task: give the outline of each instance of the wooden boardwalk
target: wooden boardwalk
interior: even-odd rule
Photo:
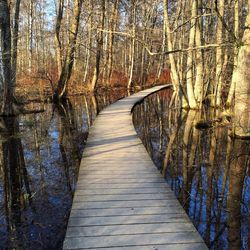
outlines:
[[[100,113],[91,129],[87,145],[84,151],[80,169],[78,182],[64,244],[64,249],[127,249],[131,250],[158,249],[207,249],[205,244],[162,176],[156,168],[135,131],[132,123],[131,110],[134,105],[148,95],[164,87],[158,86],[121,100],[110,106]]]

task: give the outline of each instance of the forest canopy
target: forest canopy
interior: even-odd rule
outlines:
[[[129,89],[137,86],[144,87],[154,84],[163,84],[171,81],[175,93],[173,103],[183,108],[200,109],[205,104],[227,111],[233,118],[235,126],[235,135],[242,137],[249,136],[250,78],[248,71],[250,64],[250,16],[249,12],[250,0],[193,0],[187,1],[155,0],[56,0],[52,1],[44,0],[11,1],[5,0],[0,0],[0,30],[1,34],[0,57],[1,105],[1,115],[12,115],[20,111],[19,104],[30,97],[34,91],[42,99],[46,99],[50,95],[55,102],[67,98],[68,93],[80,93],[89,90],[93,91],[102,86],[108,87],[123,86]],[[171,80],[168,76],[171,71]]]

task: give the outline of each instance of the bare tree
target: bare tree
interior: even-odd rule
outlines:
[[[12,106],[13,102],[14,94],[14,83],[12,77],[13,76],[11,60],[12,49],[11,44],[12,44],[11,37],[10,13],[10,12],[7,0],[1,0],[0,3],[0,34],[1,58],[0,63],[2,64],[2,68],[3,74],[1,78],[2,78],[2,86],[3,96],[1,109],[1,113],[5,115],[12,115],[14,111]]]
[[[101,22],[101,31],[100,29],[97,33],[96,46],[96,57],[94,73],[92,80],[91,87],[92,92],[94,90],[95,90],[97,83],[97,82],[99,78],[100,70],[100,66],[103,47],[103,33],[105,22],[105,0],[102,0],[101,5],[102,9]]]
[[[250,76],[249,72],[250,62],[250,28],[249,30],[250,24],[250,11],[249,11],[246,19],[245,26],[246,27],[244,32],[242,41],[238,56],[238,65],[235,70],[234,74],[236,74],[235,79],[235,103],[234,112],[235,112],[234,116],[235,132],[236,136],[243,137],[250,137]],[[248,0],[248,6],[250,10],[250,0]]]
[[[216,74],[215,93],[215,101],[214,105],[218,107],[221,105],[221,98],[222,84],[223,78],[222,80],[223,61],[223,48],[219,46],[216,50]],[[219,44],[219,45],[223,43],[223,25],[221,20],[220,17],[224,18],[225,4],[225,0],[219,0],[218,7],[217,4],[217,0],[215,8],[217,9],[218,16],[219,14],[217,25],[217,44]]]
[[[69,43],[67,49],[66,57],[62,68],[59,80],[57,85],[57,89],[55,91],[54,96],[54,100],[60,100],[66,97],[67,93],[67,90],[68,82],[71,76],[74,62],[75,53],[75,49],[78,31],[80,18],[81,11],[83,0],[75,0],[74,2],[73,17],[72,23],[69,36]]]
[[[193,50],[189,50],[187,54],[187,87],[188,103],[190,108],[192,109],[196,109],[197,107],[197,102],[195,97],[194,88],[194,80],[195,78],[193,74],[194,70],[194,52]],[[190,25],[191,25],[190,29],[189,40],[189,48],[193,48],[195,46],[196,30],[196,20],[195,18],[197,14],[197,1],[195,0],[190,2],[192,3],[191,7],[191,20]]]
[[[55,34],[56,48],[56,53],[58,69],[58,74],[61,74],[62,68],[62,44],[60,36],[60,32],[62,23],[63,16],[64,4],[64,0],[59,0],[58,7],[56,22]]]

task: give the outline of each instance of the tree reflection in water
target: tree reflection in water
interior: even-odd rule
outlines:
[[[202,112],[181,110],[179,109],[169,108],[171,97],[171,90],[166,90],[150,96],[141,104],[136,107],[133,114],[134,124],[139,135],[156,165],[160,169],[186,211],[200,233],[206,242],[210,249],[250,249],[250,209],[250,180],[249,175],[250,145],[249,141],[233,140],[229,137],[229,125],[225,123],[222,127],[221,123],[216,123],[214,117],[214,110],[203,110]],[[202,119],[211,121],[211,127],[206,129],[197,129],[194,124]]]
[[[119,92],[115,95],[112,93],[107,93],[97,97],[91,96],[81,96],[73,98],[65,103],[59,105],[45,104],[45,112],[41,113],[25,115],[17,118],[6,118],[1,120],[0,127],[0,241],[0,249],[61,249],[66,230],[68,217],[71,209],[73,194],[75,189],[81,156],[87,137],[89,128],[94,120],[98,112],[107,105],[124,95],[124,92]]]
[[[1,224],[4,217],[5,217],[7,228],[8,235],[6,239],[9,243],[10,248],[18,248],[23,239],[22,234],[19,229],[22,221],[22,210],[26,205],[26,204],[31,202],[31,194],[27,171],[25,164],[24,157],[23,149],[21,141],[22,140],[18,137],[19,133],[19,128],[18,119],[13,117],[7,118],[6,117],[1,119],[1,124],[3,128],[1,132],[1,174],[4,180],[3,184],[3,188],[4,196],[0,198],[4,198],[5,207],[5,211],[1,210]]]

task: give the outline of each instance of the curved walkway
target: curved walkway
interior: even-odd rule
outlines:
[[[140,250],[149,249],[207,249],[203,241],[164,179],[155,166],[135,131],[132,121],[131,111],[134,105],[148,95],[167,86],[158,86],[141,92],[121,100],[111,105],[100,113],[90,131],[88,142],[83,154],[83,158],[81,163],[78,182],[64,243],[64,249],[136,249]]]

